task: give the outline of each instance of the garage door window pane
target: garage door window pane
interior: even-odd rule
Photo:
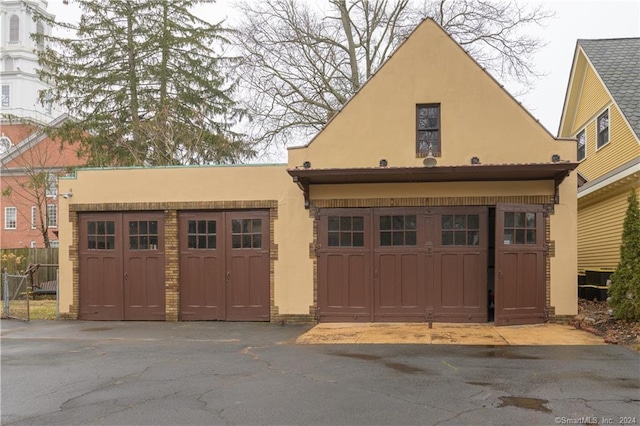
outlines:
[[[536,244],[536,231],[531,229],[528,229],[527,232],[526,243],[529,244]]]
[[[363,247],[364,245],[364,235],[365,234],[356,232],[356,233],[353,234],[353,246],[356,247]]]
[[[363,217],[353,217],[352,226],[354,231],[363,231],[364,229],[364,222]]]
[[[443,215],[442,218],[442,229],[453,229],[453,215]]]
[[[331,231],[339,231],[340,228],[339,217],[335,216],[330,216],[328,219],[328,230]]]
[[[216,221],[210,220],[187,220],[187,245],[188,249],[216,249]]]
[[[510,228],[514,227],[514,213],[512,212],[505,212],[504,222],[505,226],[506,227]]]
[[[442,245],[453,245],[453,232],[442,232]]]
[[[479,245],[479,232],[477,231],[468,231],[467,236],[468,242],[467,240],[467,245]]]
[[[87,221],[87,248],[90,250],[115,250],[115,223],[112,221]]]
[[[380,219],[380,230],[390,230],[391,228],[391,216],[381,216]]]
[[[504,212],[504,244],[536,244],[537,222],[537,213],[533,212]]]
[[[463,246],[468,245],[479,245],[479,215],[443,215],[441,221],[442,229],[441,233],[442,245],[446,246],[449,245]]]
[[[232,219],[232,248],[237,249],[259,249],[262,245],[262,219]]]
[[[469,215],[468,218],[468,229],[475,230],[479,229],[479,215]]]

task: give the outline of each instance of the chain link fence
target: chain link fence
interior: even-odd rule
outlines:
[[[29,298],[29,284],[28,275],[10,274],[5,270],[2,275],[2,290],[1,294],[3,307],[2,312],[2,318],[11,318],[26,321],[30,321]]]

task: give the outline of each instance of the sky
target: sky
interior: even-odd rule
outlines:
[[[542,0],[543,5],[548,9],[555,12],[555,17],[549,20],[544,28],[533,29],[532,33],[546,40],[547,45],[539,51],[534,60],[536,68],[543,76],[534,82],[534,88],[517,98],[547,129],[553,136],[557,133],[577,39],[617,38],[640,37],[640,0]],[[218,0],[217,3],[198,8],[198,12],[203,14],[203,18],[217,21],[226,16],[232,22],[234,18],[233,0]],[[68,5],[64,5],[62,0],[49,0],[48,11],[56,15],[59,20],[77,20],[79,15],[72,2]],[[306,0],[316,2],[321,0]]]

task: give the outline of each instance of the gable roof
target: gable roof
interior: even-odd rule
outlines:
[[[578,43],[602,80],[604,84],[632,128],[635,134],[640,137],[640,38],[620,38],[618,39],[599,39],[591,40],[579,39]]]
[[[495,84],[498,87],[522,110],[532,119],[533,119],[542,130],[552,138],[559,140],[565,139],[555,136],[530,111],[503,86],[485,67],[481,65],[437,22],[432,17],[427,17],[420,21],[415,27],[393,51],[379,66],[366,81],[362,84],[360,88],[353,93],[339,109],[307,143],[300,145],[287,147],[287,150],[294,150],[308,148],[320,135],[343,111],[373,80],[380,72],[393,58],[413,36],[423,26],[434,25],[454,43],[456,47],[462,51],[478,68],[482,69],[483,73],[491,79]]]
[[[6,136],[10,138],[13,144],[13,148],[6,152],[0,159],[0,163],[5,166],[25,152],[48,138],[46,132],[40,130],[32,124],[28,123],[19,123],[12,125],[6,125],[2,126],[2,133],[6,132]],[[63,114],[46,125],[52,127],[56,127],[69,119],[68,114]]]

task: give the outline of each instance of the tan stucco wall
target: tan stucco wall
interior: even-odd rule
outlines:
[[[576,272],[577,260],[577,176],[574,171],[562,184],[559,191],[559,204],[554,205],[554,214],[550,216],[551,228],[550,240],[555,242],[555,254],[551,259],[551,284],[550,288],[551,306],[554,306],[556,315],[577,315],[577,276]]]
[[[69,220],[69,205],[116,203],[231,201],[260,200],[278,200],[278,217],[275,221],[274,242],[278,247],[278,257],[274,264],[274,273],[277,277],[274,290],[275,304],[281,314],[308,314],[313,301],[311,288],[300,283],[312,283],[312,262],[309,257],[309,243],[313,237],[313,222],[304,206],[302,194],[286,172],[285,165],[271,166],[199,167],[105,170],[79,170],[76,178],[60,180],[60,190],[65,192],[73,188],[73,197],[67,200],[61,199],[60,206],[60,309],[62,313],[68,312],[73,300],[72,265],[69,259],[69,246],[72,242],[72,229]]]

